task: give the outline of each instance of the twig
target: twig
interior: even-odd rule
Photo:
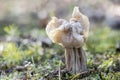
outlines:
[[[47,80],[49,80],[53,78],[59,78],[59,80],[68,80],[72,80],[81,79],[87,77],[92,74],[96,74],[97,72],[97,70],[93,69],[89,69],[89,70],[79,73],[75,75],[74,75],[71,73],[65,70],[63,70],[59,71],[59,70],[51,73],[46,76]],[[68,77],[67,79],[66,78],[66,74]]]
[[[61,78],[61,60],[59,63],[59,80],[63,80]]]
[[[89,70],[79,73],[73,76],[71,80],[80,79],[87,77],[92,74],[96,73],[97,72],[93,69],[89,69]]]

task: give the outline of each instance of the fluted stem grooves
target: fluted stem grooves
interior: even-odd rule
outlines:
[[[65,52],[66,66],[68,71],[72,71],[74,73],[79,73],[83,71],[87,70],[87,60],[84,50],[81,48],[65,48]]]

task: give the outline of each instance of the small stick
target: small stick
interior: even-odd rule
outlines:
[[[74,76],[73,77],[71,80],[81,79],[87,77],[92,74],[96,73],[98,71],[93,70],[95,69],[91,69],[77,74]]]
[[[59,80],[63,80],[61,78],[61,60],[59,63],[59,74],[58,72],[59,76]]]

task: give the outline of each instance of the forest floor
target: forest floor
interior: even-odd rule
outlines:
[[[87,57],[87,64],[89,71],[84,72],[79,74],[73,74],[70,72],[65,71],[65,67],[64,50],[61,46],[52,43],[47,36],[44,29],[32,29],[27,32],[23,32],[18,28],[14,25],[11,25],[4,28],[5,34],[5,35],[0,38],[0,80],[67,80],[82,79],[86,78],[89,80],[120,80],[120,31],[114,30],[109,29],[111,28],[105,27],[96,27],[90,30],[88,41],[84,47]]]

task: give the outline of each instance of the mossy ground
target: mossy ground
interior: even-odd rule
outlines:
[[[1,40],[0,45],[0,80],[44,80],[47,75],[52,72],[59,69],[59,67],[65,67],[64,60],[65,62],[64,55],[64,50],[62,47],[55,44],[51,44],[50,46],[43,46],[46,44],[41,44],[43,43],[39,42],[38,37],[41,36],[47,37],[44,29],[34,29],[24,32],[23,32],[16,27],[15,25],[11,25],[4,28],[4,30],[6,33],[6,35],[1,37],[4,37],[5,40]],[[98,72],[87,77],[90,80],[119,80],[120,78],[120,31],[112,30],[111,29],[107,27],[103,27],[99,28],[99,26],[96,27],[90,30],[90,32],[88,40],[85,46],[84,45],[85,52],[86,50],[88,68],[90,69],[97,68]],[[52,78],[49,80],[57,80],[61,78],[62,80],[62,76],[57,75],[59,76],[56,78]],[[70,78],[75,76],[74,74],[70,76],[67,76],[66,74],[66,80]],[[24,36],[25,38],[22,37]]]

